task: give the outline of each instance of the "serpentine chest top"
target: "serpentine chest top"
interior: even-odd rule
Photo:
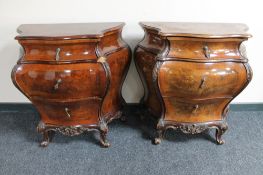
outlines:
[[[17,63],[12,72],[12,80],[15,85],[35,106],[40,114],[41,120],[37,128],[39,132],[43,133],[43,140],[40,146],[47,146],[50,140],[50,136],[54,131],[58,131],[63,134],[71,136],[80,134],[85,131],[94,130],[100,131],[100,143],[107,148],[109,144],[106,139],[106,135],[108,131],[107,123],[113,119],[121,117],[121,111],[124,101],[121,95],[121,89],[130,61],[130,50],[128,46],[121,38],[121,33],[124,23],[84,23],[82,24],[39,24],[21,25],[18,29],[19,34],[16,38],[23,48],[24,53]]]
[[[251,35],[246,33],[248,27],[243,24],[203,23],[188,23],[142,22],[140,24],[145,32],[144,38],[138,45],[135,51],[135,61],[140,74],[145,88],[145,94],[141,101],[151,114],[158,119],[157,130],[157,136],[154,141],[156,144],[160,143],[166,129],[168,128],[179,129],[186,133],[200,133],[209,128],[216,128],[216,141],[220,144],[224,143],[221,137],[228,127],[225,120],[229,104],[248,84],[252,77],[252,72],[242,42],[248,39]]]

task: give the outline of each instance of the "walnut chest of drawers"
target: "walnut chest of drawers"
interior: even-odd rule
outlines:
[[[247,86],[252,77],[252,72],[247,59],[244,46],[242,42],[248,39],[251,35],[246,33],[248,27],[243,24],[196,23],[172,23],[150,22],[140,23],[145,32],[144,38],[137,46],[135,52],[135,60],[138,70],[143,81],[145,92],[141,102],[158,122],[157,127],[157,136],[154,141],[156,144],[160,143],[164,135],[166,129],[170,128],[175,129],[180,129],[182,132],[194,134],[202,132],[209,128],[216,128],[216,140],[218,144],[223,144],[222,135],[228,128],[226,121],[226,116],[230,102]]]
[[[121,33],[124,23],[83,23],[81,24],[49,24],[21,25],[18,29],[19,34],[16,38],[23,48],[24,53],[17,63],[12,72],[12,79],[15,86],[32,102],[39,112],[41,119],[37,128],[38,132],[43,133],[43,140],[40,145],[47,146],[50,141],[50,136],[54,131],[58,131],[62,134],[72,136],[80,134],[86,131],[95,130],[100,131],[100,143],[107,148],[109,144],[106,139],[106,135],[108,131],[107,124],[113,119],[121,117],[121,112],[124,101],[121,95],[121,89],[130,61],[130,50],[128,46],[121,38]]]

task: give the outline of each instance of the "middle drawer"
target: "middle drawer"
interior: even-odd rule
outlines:
[[[246,74],[243,63],[231,62],[227,62],[213,63],[211,62],[203,63],[187,62],[179,61],[167,61],[163,63],[160,69],[159,78],[159,84],[162,96],[165,97],[182,97],[192,99],[205,99],[218,97],[231,98],[237,92],[242,89],[242,88],[247,81]]]
[[[33,97],[37,97],[51,99],[83,99],[91,97],[97,97],[101,98],[104,94],[106,89],[106,75],[104,70],[101,64],[97,63],[82,63],[78,64],[62,64],[58,65],[38,64],[27,64],[21,65],[17,72],[17,76],[19,76],[18,83],[21,89],[25,92],[27,96]]]

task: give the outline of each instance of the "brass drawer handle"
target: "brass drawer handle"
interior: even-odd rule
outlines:
[[[69,109],[67,108],[65,108],[65,112],[68,118],[71,118],[71,116],[69,112]]]
[[[193,113],[195,113],[199,107],[200,106],[196,104],[193,109]]]
[[[203,48],[204,53],[205,57],[209,59],[210,57],[210,51],[207,45],[206,44]]]
[[[202,76],[201,82],[199,88],[202,89],[205,85],[206,79],[205,75],[203,78]]]
[[[57,48],[56,51],[55,60],[58,61],[60,60],[60,53],[61,49],[59,48]]]
[[[62,79],[58,79],[56,82],[55,86],[54,84],[54,88],[56,91],[59,87],[59,84],[62,83]]]

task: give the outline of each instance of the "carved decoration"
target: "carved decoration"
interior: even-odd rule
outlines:
[[[208,126],[206,125],[191,124],[189,125],[183,125],[179,127],[182,132],[188,134],[197,134],[202,132],[206,130],[207,128],[208,130]]]
[[[157,135],[153,141],[154,144],[160,144],[162,139],[164,138],[165,132],[167,129],[171,129],[175,130],[180,129],[183,133],[188,134],[197,134],[201,133],[210,128],[215,128],[216,130],[216,142],[219,144],[224,144],[224,140],[222,139],[222,135],[225,133],[228,128],[228,126],[225,120],[213,122],[195,123],[179,123],[168,121],[166,121],[161,119],[158,121],[157,128]]]
[[[23,54],[12,71],[12,80],[14,84],[37,108],[42,121],[38,124],[37,131],[44,135],[40,146],[47,146],[50,141],[50,135],[56,131],[68,136],[73,136],[81,134],[86,131],[95,130],[103,134],[103,147],[108,145],[105,141],[108,130],[107,125],[114,117],[118,117],[122,114],[116,113],[102,115],[102,111],[109,111],[122,110],[122,105],[124,101],[121,95],[121,88],[126,76],[131,60],[131,49],[122,39],[121,34],[124,23],[105,23],[97,24],[90,23],[86,24],[67,24],[63,25],[57,24],[48,24],[44,26],[49,31],[43,31],[43,27],[33,24],[20,26],[18,30],[20,34],[16,38],[22,46],[23,50],[33,50],[37,44],[39,50],[43,50],[43,53],[37,52],[35,57],[29,52]],[[46,82],[45,77],[41,75],[49,71],[49,65],[53,65],[52,68],[57,73],[49,80],[55,83],[52,85]],[[33,70],[40,75],[33,78],[26,74]],[[64,57],[61,53],[62,49],[64,53],[73,51],[70,57]],[[34,38],[30,37],[32,33],[38,33],[38,37]],[[69,71],[75,72],[69,74],[63,79],[64,74]],[[67,63],[71,66],[59,67],[59,65]],[[53,50],[54,54],[50,55],[48,50]],[[104,121],[98,124],[98,117]],[[57,35],[58,31],[64,35]],[[19,71],[22,66],[24,71]],[[117,86],[111,86],[111,84],[117,84]],[[110,118],[103,118],[107,115]],[[77,30],[72,31],[72,27]],[[28,42],[23,42],[25,38]],[[91,79],[96,79],[89,83]],[[86,86],[86,84],[91,84],[91,86]],[[112,103],[113,98],[116,103]],[[55,93],[56,89],[60,92]],[[23,30],[28,28],[31,30]],[[41,42],[37,40],[41,38]],[[46,47],[48,43],[50,47]],[[99,84],[99,88],[95,88]],[[108,58],[111,61],[107,62]]]
[[[209,128],[214,128],[217,130],[216,139],[219,144],[223,143],[221,136],[227,129],[224,123],[228,110],[229,103],[242,91],[252,78],[252,71],[248,63],[245,46],[241,43],[252,35],[246,33],[247,26],[243,25],[229,24],[220,24],[221,35],[207,31],[207,26],[218,28],[217,24],[171,23],[158,23],[142,22],[141,25],[145,32],[145,36],[135,49],[135,61],[138,65],[137,67],[141,77],[147,86],[144,86],[145,90],[149,92],[149,98],[144,98],[141,100],[147,111],[152,112],[151,119],[158,119],[156,136],[154,144],[160,144],[166,129],[170,128],[176,130],[180,130],[184,133],[191,134],[197,134],[203,132]],[[234,84],[231,82],[233,77],[219,73],[218,66],[231,71],[240,78]],[[214,70],[220,74],[216,77],[207,77],[206,73]],[[182,32],[178,30],[182,25],[185,30],[186,25],[188,31],[181,36]],[[156,41],[156,34],[161,40],[162,44]],[[145,72],[144,68],[149,65],[156,65],[153,68],[149,66]],[[196,35],[196,31],[201,31],[202,35]],[[236,30],[239,35],[231,33]],[[146,59],[149,54],[151,59]],[[155,108],[159,104],[161,108]],[[228,98],[221,98],[222,95]],[[196,26],[201,27],[196,30]],[[241,34],[240,29],[244,32]],[[221,84],[228,85],[226,87]],[[171,73],[171,76],[166,75]],[[228,89],[231,85],[231,90]],[[202,106],[202,111],[199,107]],[[212,82],[214,80],[219,82]]]
[[[79,126],[75,127],[76,126],[70,126],[68,127],[59,127],[54,129],[57,131],[58,131],[64,135],[69,136],[74,136],[79,135],[86,131],[89,131],[90,129]]]

